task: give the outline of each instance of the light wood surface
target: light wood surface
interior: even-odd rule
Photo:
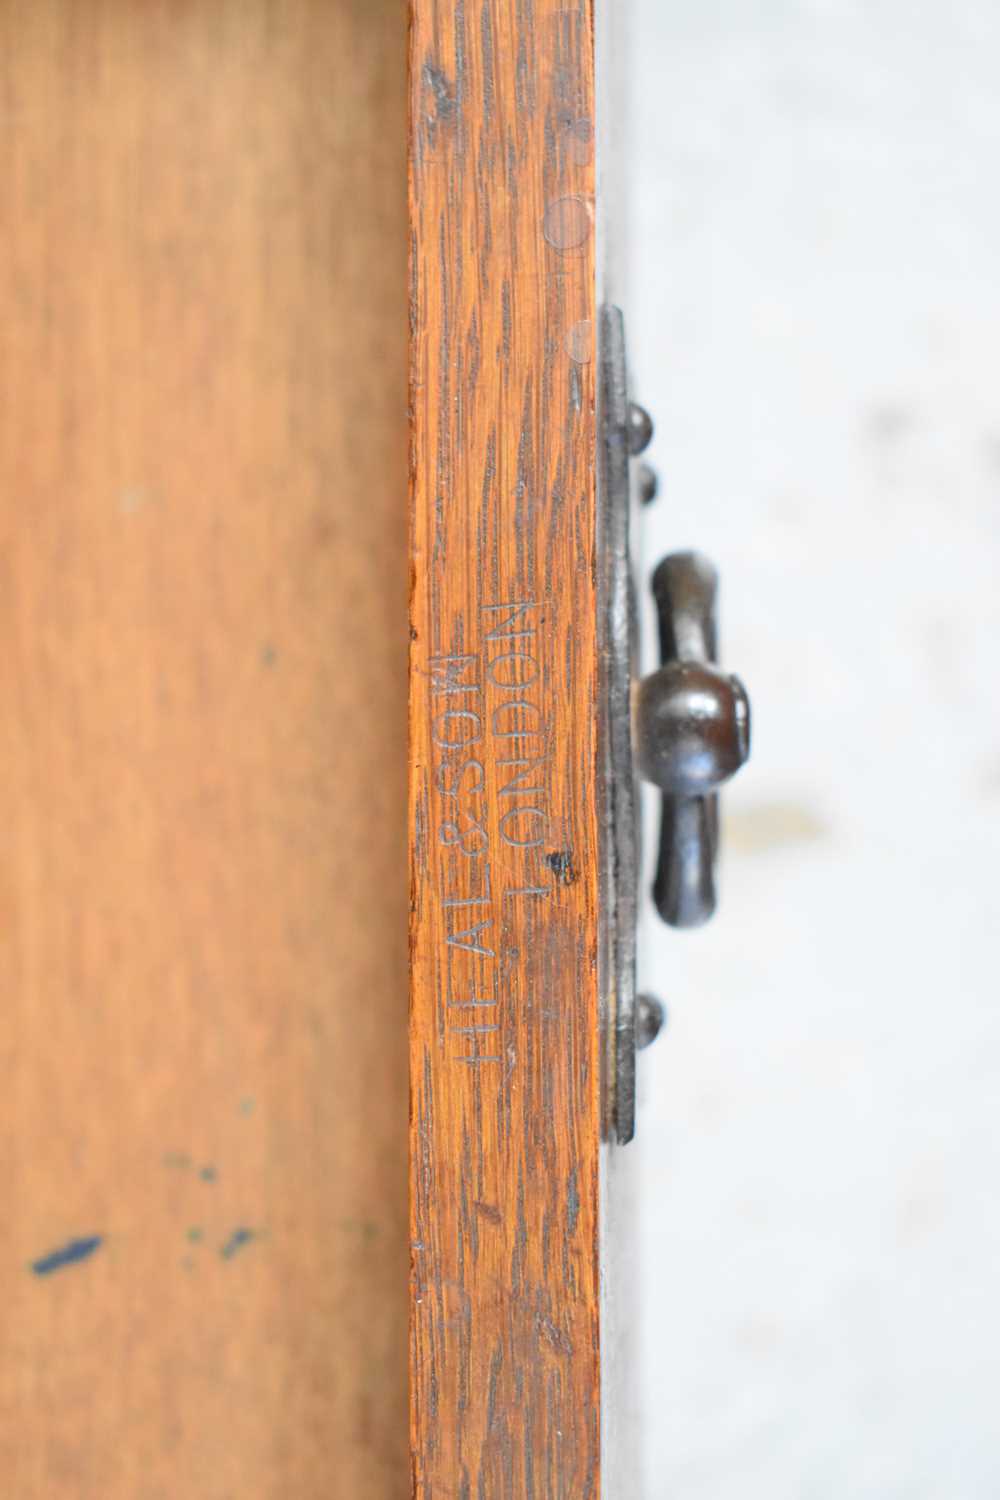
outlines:
[[[407,1493],[405,1309],[405,12],[394,0],[0,0],[0,1067],[0,1176],[6,1192],[0,1373],[0,1490],[12,1500],[400,1499]],[[88,1237],[101,1238],[90,1254],[46,1272],[44,1256]],[[588,1164],[581,1164],[579,1238],[589,1227]]]
[[[410,745],[411,887],[412,1444],[417,1497],[596,1500],[601,1486],[599,1224],[601,1078],[598,953],[595,217],[593,8],[589,0],[496,0],[472,9],[437,0],[411,0],[410,98],[412,591]]]

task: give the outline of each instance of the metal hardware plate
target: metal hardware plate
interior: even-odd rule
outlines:
[[[615,306],[601,309],[599,330],[601,467],[600,480],[603,572],[602,601],[605,689],[603,696],[602,820],[605,842],[603,880],[606,908],[607,952],[605,1129],[610,1138],[623,1145],[633,1138],[635,1126],[636,991],[636,941],[640,847],[638,793],[631,729],[631,689],[637,655],[636,591],[629,554],[634,500],[630,476],[629,407],[623,313]]]

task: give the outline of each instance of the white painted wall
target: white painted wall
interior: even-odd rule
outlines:
[[[698,544],[722,566],[724,662],[746,679],[756,706],[754,760],[728,794],[723,903],[713,928],[687,935],[647,927],[643,974],[670,1005],[670,1029],[642,1061],[645,1457],[648,1500],[990,1500],[1000,1496],[1000,250],[1000,2],[981,0],[636,0],[632,111],[632,353],[637,392],[656,414],[661,496],[644,529],[647,562],[676,546]]]

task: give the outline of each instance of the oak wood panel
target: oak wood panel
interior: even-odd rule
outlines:
[[[407,1493],[405,1138],[405,8],[384,0],[0,0],[0,1057],[0,1177],[5,1187],[0,1365],[0,1490],[17,1500],[220,1500],[238,1496],[391,1500]],[[77,1243],[81,1258],[46,1271],[46,1254]]]
[[[410,105],[412,579],[410,712],[411,920],[411,1432],[415,1495],[491,1500],[597,1496],[600,1492],[599,1223],[600,1101],[598,954],[594,100],[593,14],[591,0],[483,0],[475,5],[411,0]]]

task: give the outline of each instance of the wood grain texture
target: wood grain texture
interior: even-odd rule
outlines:
[[[0,1177],[5,1187],[0,1365],[0,1492],[14,1500],[400,1500],[410,1489],[406,1439],[405,658],[406,407],[405,6],[383,0],[0,0],[0,1064]],[[82,1236],[102,1237],[91,1256],[40,1276],[31,1264]]]
[[[411,0],[410,106],[412,579],[410,709],[411,919],[411,1434],[415,1496],[469,1500],[583,1500],[601,1493],[598,1223],[600,1144],[597,767],[594,64],[592,4],[537,0]]]

